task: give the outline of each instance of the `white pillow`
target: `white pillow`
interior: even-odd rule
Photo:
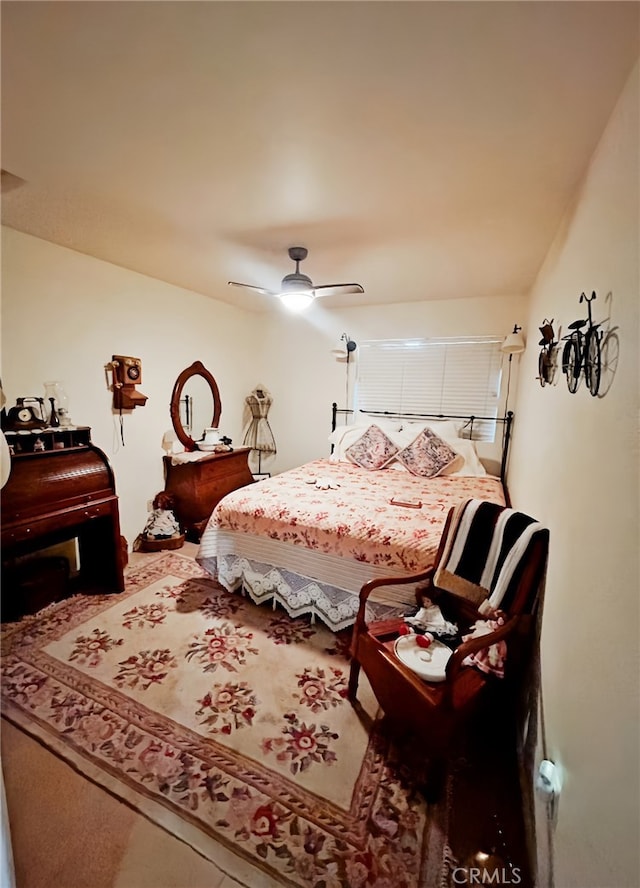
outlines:
[[[418,421],[403,421],[401,430],[410,435],[412,441],[423,429],[427,428],[434,432],[441,438],[451,444],[453,440],[457,440],[459,436],[459,427],[453,420],[420,420]]]
[[[374,424],[378,425],[383,430],[388,433],[390,431],[399,431],[402,426],[402,421],[399,417],[379,416],[374,414],[358,413],[356,421],[359,424],[363,424],[367,426]]]
[[[446,440],[456,452],[464,457],[464,466],[456,471],[449,471],[445,470],[441,472],[442,475],[457,476],[471,476],[482,477],[488,474],[481,462],[478,456],[474,442],[468,439],[459,438],[454,441]]]

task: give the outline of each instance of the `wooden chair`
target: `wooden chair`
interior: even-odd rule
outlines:
[[[450,511],[433,569],[424,573],[400,578],[371,580],[361,588],[360,605],[352,637],[349,699],[356,703],[359,674],[362,668],[395,736],[417,739],[425,759],[424,790],[431,801],[438,797],[447,759],[468,739],[476,717],[486,714],[485,728],[497,713],[514,719],[518,694],[535,642],[536,617],[548,551],[548,531],[527,515],[489,503],[470,499]],[[425,681],[397,657],[393,647],[404,619],[367,623],[365,614],[368,597],[381,586],[393,586],[420,582],[416,595],[419,605],[426,598],[439,605],[445,618],[459,626],[457,638],[442,681]],[[503,678],[464,663],[465,659],[503,640],[507,646]],[[495,613],[496,601],[504,623],[484,636],[461,640],[476,620],[483,620]]]

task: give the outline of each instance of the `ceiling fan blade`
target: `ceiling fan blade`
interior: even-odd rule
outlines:
[[[228,285],[236,286],[241,287],[252,290],[258,292],[262,294],[274,296],[278,294],[276,292],[268,289],[256,286],[238,282],[228,281]]]
[[[364,289],[360,284],[354,283],[344,283],[340,284],[331,284],[316,286],[314,289],[317,296],[336,295],[347,295],[351,294],[364,293]]]

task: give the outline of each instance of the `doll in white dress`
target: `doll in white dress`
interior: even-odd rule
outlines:
[[[153,501],[153,510],[150,514],[143,531],[143,537],[152,540],[161,540],[179,536],[181,532],[178,521],[173,511],[174,502],[172,496],[163,491],[156,495]]]

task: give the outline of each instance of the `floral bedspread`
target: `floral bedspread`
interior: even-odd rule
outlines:
[[[409,573],[423,571],[433,563],[449,509],[462,500],[475,497],[505,505],[503,486],[495,477],[449,476],[426,479],[402,471],[392,470],[369,471],[348,463],[317,460],[297,468],[229,493],[214,509],[208,527],[266,537],[297,546]],[[391,504],[391,498],[403,500],[418,498],[423,505],[420,509]],[[321,489],[315,484],[331,481],[330,488]]]

